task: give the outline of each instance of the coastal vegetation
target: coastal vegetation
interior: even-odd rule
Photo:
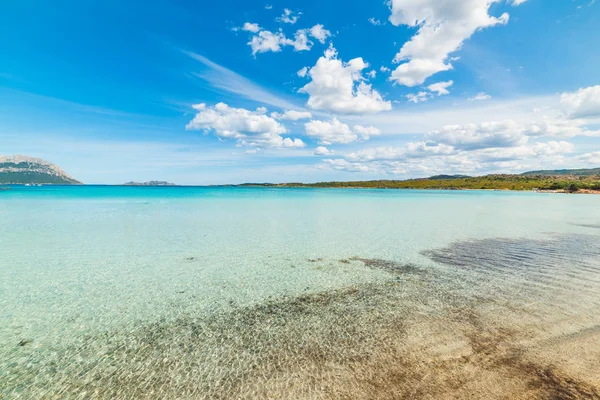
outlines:
[[[508,174],[497,174],[473,177],[461,175],[457,176],[443,175],[428,178],[404,180],[385,180],[333,182],[299,183],[267,184],[268,186],[287,187],[339,188],[376,188],[399,189],[434,189],[457,190],[512,190],[519,191],[528,190],[568,192],[570,193],[584,191],[600,191],[600,173],[587,175],[580,172],[579,174],[535,174],[525,173],[520,175]]]

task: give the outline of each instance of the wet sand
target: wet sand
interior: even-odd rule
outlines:
[[[600,399],[600,268],[599,264],[600,244],[596,236],[581,235],[544,240],[495,239],[455,243],[447,248],[428,251],[426,255],[448,269],[445,273],[389,260],[367,259],[355,255],[343,260],[311,259],[316,268],[338,263],[347,268],[365,266],[389,273],[389,279],[384,283],[365,284],[334,291],[273,299],[250,307],[232,307],[207,315],[195,315],[182,308],[175,318],[145,323],[130,331],[108,331],[76,341],[71,347],[39,350],[33,343],[15,344],[16,362],[7,366],[0,388],[6,398],[191,399],[400,399]]]

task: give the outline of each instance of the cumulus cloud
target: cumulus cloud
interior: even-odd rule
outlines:
[[[479,92],[474,96],[467,99],[470,101],[482,101],[491,99],[491,96],[484,92]]]
[[[257,53],[274,52],[280,52],[284,46],[292,46],[295,51],[307,51],[311,49],[314,43],[308,39],[307,30],[299,30],[295,32],[294,40],[287,38],[282,31],[274,32],[266,30],[261,30],[258,34],[254,35],[248,43],[252,49],[252,53],[255,57]]]
[[[509,18],[507,12],[498,17],[488,15],[491,4],[500,0],[390,0],[391,9],[390,22],[396,26],[405,25],[418,28],[417,32],[409,41],[405,43],[395,57],[394,62],[401,63],[392,74],[390,79],[396,83],[410,87],[422,84],[428,77],[439,72],[453,69],[449,59],[450,54],[460,49],[464,41],[472,36],[476,31],[484,28],[507,23]]]
[[[349,114],[355,114],[374,113],[391,109],[391,102],[385,101],[379,93],[369,84],[365,83],[362,71],[370,66],[360,58],[355,58],[346,63],[338,59],[337,52],[332,46],[319,58],[315,66],[309,69],[307,74],[312,80],[298,91],[309,95],[307,106],[313,109]]]
[[[473,152],[470,156],[479,161],[485,163],[514,161],[537,157],[545,157],[561,155],[573,152],[574,148],[574,144],[563,141],[551,141],[544,143],[536,143],[532,145],[498,149],[491,148]]]
[[[328,38],[332,36],[330,31],[324,28],[323,24],[318,24],[310,28],[310,35],[317,40],[323,44],[324,44],[327,39]]]
[[[291,10],[286,8],[285,7],[284,12],[281,16],[281,17],[276,18],[277,21],[283,23],[294,24],[298,21],[299,17],[302,13],[298,12],[299,13],[295,13]]]
[[[367,140],[372,136],[380,133],[378,129],[372,126],[364,127],[366,126],[357,125],[352,128],[334,117],[329,121],[314,120],[307,123],[305,125],[306,134],[310,137],[317,139],[319,143],[324,145],[339,144],[346,144],[358,141],[359,140]]]
[[[333,169],[351,172],[367,172],[381,174],[408,174],[432,175],[442,173],[466,173],[474,171],[498,168],[505,172],[512,169],[521,169],[526,165],[534,165],[538,162],[559,163],[564,159],[564,154],[573,152],[574,148],[572,143],[562,141],[519,145],[514,147],[498,148],[483,148],[472,150],[461,150],[449,145],[425,140],[420,142],[413,142],[397,147],[378,147],[366,149],[351,153],[334,160],[324,160]]]
[[[580,119],[558,119],[544,118],[544,119],[534,122],[525,127],[525,132],[528,136],[539,137],[544,136],[569,138],[579,136],[600,136],[600,130],[591,130],[586,127],[584,121]]]
[[[362,150],[348,154],[345,159],[356,162],[391,160],[399,160],[409,158],[422,158],[428,155],[447,155],[455,153],[454,147],[447,145],[424,141],[420,142],[409,143],[402,147],[377,147]]]
[[[594,165],[600,164],[600,152],[594,151],[579,155],[571,155],[576,152],[575,146],[568,138],[587,136],[600,136],[600,129],[593,125],[596,121],[596,87],[590,87],[571,93],[566,93],[561,96],[561,107],[551,106],[538,109],[530,121],[522,118],[515,120],[511,119],[474,124],[448,125],[425,134],[421,141],[412,142],[399,146],[387,146],[367,148],[340,155],[334,155],[322,161],[332,169],[350,172],[367,172],[371,174],[411,175],[428,176],[443,173],[500,173],[563,167],[567,168],[576,163]],[[539,116],[542,110],[551,116]]]
[[[295,32],[294,39],[288,38],[281,30],[274,32],[261,28],[258,24],[247,22],[240,28],[234,28],[237,30],[241,29],[253,34],[247,44],[251,47],[254,56],[259,53],[272,52],[280,52],[284,47],[289,46],[293,47],[295,51],[306,51],[311,50],[314,44],[309,38],[309,35],[323,44],[327,38],[331,36],[331,32],[325,29],[323,25],[318,24],[309,29],[300,29]]]
[[[336,143],[341,144],[346,144],[358,140],[358,136],[353,132],[349,126],[343,123],[334,117],[331,121],[326,121],[314,120],[307,123],[305,125],[306,134],[311,137],[318,139],[320,144],[329,145]]]
[[[241,29],[248,32],[256,33],[260,31],[260,27],[258,24],[254,23],[246,22]]]
[[[270,31],[264,30],[258,33],[257,35],[253,36],[248,44],[252,49],[252,54],[255,55],[258,53],[273,52],[280,52],[283,46],[289,45],[289,41],[281,31],[274,33]]]
[[[321,156],[331,155],[335,152],[330,150],[326,147],[323,146],[319,146],[315,149],[314,154],[314,155]]]
[[[376,170],[369,165],[360,163],[355,163],[342,159],[327,159],[323,161],[330,165],[332,169],[348,172],[373,172]]]
[[[600,117],[600,85],[580,89],[576,92],[572,93],[563,93],[560,100],[562,105],[570,118],[589,118]]]
[[[306,76],[308,72],[308,67],[304,67],[297,71],[297,75],[302,78],[306,77]]]
[[[522,4],[526,2],[528,0],[512,0],[511,3],[513,6],[517,6]]]
[[[440,130],[434,131],[426,135],[426,139],[453,146],[457,149],[466,150],[472,150],[486,148],[513,147],[527,143],[527,137],[524,133],[523,128],[514,121],[508,120],[507,121],[489,122],[480,124],[454,125],[445,126]]]
[[[198,112],[185,128],[191,130],[203,130],[207,132],[213,132],[219,139],[234,139],[239,145],[243,146],[277,148],[296,147],[304,147],[305,145],[302,140],[282,137],[287,131],[283,125],[274,119],[266,115],[267,111],[263,106],[254,111],[241,108],[233,108],[224,103],[218,103],[212,108],[203,103],[192,106]]]
[[[594,152],[586,153],[579,156],[576,158],[580,161],[588,164],[592,164],[597,166],[600,165],[600,151],[596,151]]]
[[[308,38],[307,34],[307,30],[298,30],[295,34],[293,41],[288,40],[286,44],[293,46],[295,51],[307,51],[312,48],[313,44]]]
[[[440,82],[432,84],[427,87],[429,91],[437,93],[438,96],[444,95],[448,95],[450,93],[448,89],[449,87],[453,85],[453,81],[452,80],[444,82]]]
[[[353,131],[357,134],[364,140],[368,140],[371,136],[375,136],[380,134],[381,133],[379,129],[373,126],[368,126],[356,125],[353,127]]]
[[[284,120],[296,121],[304,119],[308,119],[312,118],[312,114],[310,112],[304,111],[288,110],[283,113],[279,113],[275,112],[271,113],[271,117],[275,119]]]
[[[537,169],[543,165],[549,167],[561,165],[567,160],[565,156],[575,151],[574,144],[564,140],[542,140],[542,136],[555,137],[590,134],[589,130],[576,124],[569,119],[564,122],[546,121],[549,125],[575,126],[579,131],[567,129],[547,129],[543,132],[533,129],[534,124],[525,124],[510,120],[477,124],[451,125],[424,135],[421,141],[407,143],[401,146],[386,146],[363,149],[342,155],[336,159],[323,160],[333,169],[351,172],[366,172],[380,174],[404,174],[433,175],[441,173],[463,173],[489,171],[507,172],[528,169]],[[576,158],[582,162],[593,162],[599,154],[590,153]]]
[[[373,17],[372,17],[368,19],[369,23],[371,23],[373,25],[377,26],[381,25],[381,21],[377,19],[376,19]]]
[[[430,98],[430,94],[426,92],[422,91],[417,93],[412,94],[408,94],[405,96],[408,100],[410,102],[416,103],[425,102]]]

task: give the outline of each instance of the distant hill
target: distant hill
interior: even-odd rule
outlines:
[[[156,181],[140,182],[136,182],[132,181],[124,184],[124,186],[177,186],[173,183],[171,183],[164,181]]]
[[[532,171],[523,173],[522,175],[527,176],[562,176],[566,175],[581,176],[589,176],[600,175],[600,168],[595,168],[591,169],[570,169],[552,170],[548,170]]]
[[[484,176],[440,175],[426,178],[403,180],[388,180],[333,182],[299,183],[257,184],[248,184],[252,186],[296,187],[331,188],[375,188],[398,189],[438,189],[455,190],[476,189],[499,190],[513,190],[517,191],[526,190],[563,192],[571,193],[575,192],[600,193],[600,176],[592,174],[579,176],[572,174],[559,175],[555,174],[544,175],[537,172],[517,175],[511,174],[493,174]]]
[[[72,184],[80,184],[82,183],[69,175],[58,166],[42,159],[18,155],[12,156],[0,156],[0,184]]]

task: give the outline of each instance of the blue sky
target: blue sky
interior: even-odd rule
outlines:
[[[234,1],[211,3],[200,1],[56,1],[6,0],[0,8],[0,155],[21,154],[49,159],[86,183],[120,183],[130,180],[168,180],[183,184],[237,183],[251,181],[315,181],[324,180],[401,179],[445,173],[482,174],[492,172],[516,172],[540,168],[600,166],[600,5],[591,0],[503,0],[281,1]]]

